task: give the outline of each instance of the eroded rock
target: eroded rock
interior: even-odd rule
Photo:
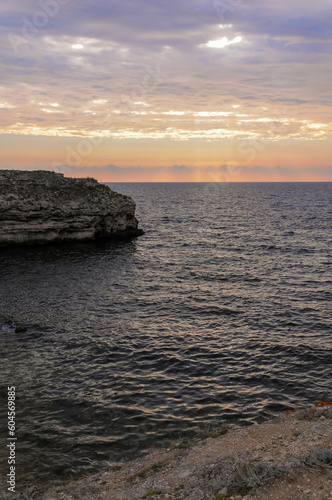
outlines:
[[[143,231],[138,228],[138,222],[135,216],[135,202],[129,197],[115,192],[105,185],[98,183],[95,179],[89,178],[83,179],[65,178],[63,174],[45,171],[0,170],[0,246],[54,243],[52,242],[85,241],[112,238],[129,238],[141,235]]]

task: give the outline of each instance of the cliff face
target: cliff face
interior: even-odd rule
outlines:
[[[131,198],[117,193],[93,179],[81,179],[65,178],[62,174],[45,171],[34,171],[0,170],[0,246],[34,244],[68,241],[86,241],[104,238],[133,237],[143,234],[142,230],[138,229],[138,222],[135,216],[135,203]]]

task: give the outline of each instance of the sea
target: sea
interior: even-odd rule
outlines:
[[[8,468],[7,387],[15,387],[17,490],[32,484],[77,478],[117,468],[122,461],[202,430],[231,424],[248,425],[261,422],[285,411],[307,407],[321,401],[332,401],[332,183],[109,183],[112,189],[133,197],[137,204],[136,213],[145,234],[131,241],[87,243],[0,249],[0,461],[3,489]],[[14,333],[18,325],[24,325],[28,330]]]

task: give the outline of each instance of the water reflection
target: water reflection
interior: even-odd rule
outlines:
[[[331,240],[329,220],[331,186],[317,186],[226,185],[212,191],[205,185],[132,185],[117,187],[136,200],[140,222],[147,234],[131,242],[81,244],[6,250],[0,250],[1,301],[0,320],[0,356],[2,360],[1,386],[17,385],[20,450],[18,457],[22,480],[28,481],[88,474],[116,462],[128,453],[136,453],[152,443],[179,433],[189,433],[199,426],[220,424],[224,421],[256,422],[282,410],[329,398],[329,375],[332,353],[330,306],[332,277],[329,263]],[[15,334],[13,323],[26,325],[28,331]],[[2,389],[0,422],[4,422],[5,393]]]

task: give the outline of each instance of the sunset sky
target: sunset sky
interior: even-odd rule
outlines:
[[[134,0],[13,0],[0,3],[0,39],[1,69],[0,98],[0,168],[40,168],[54,170],[72,176],[93,176],[103,181],[332,181],[332,0],[310,2],[299,0]]]

